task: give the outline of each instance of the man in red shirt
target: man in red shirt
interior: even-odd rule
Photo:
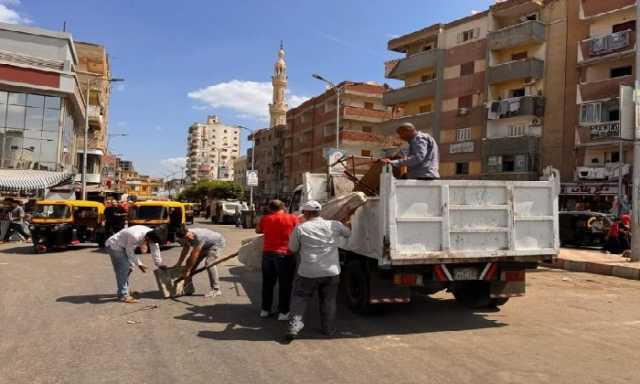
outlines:
[[[277,281],[279,285],[278,320],[287,321],[289,316],[290,299],[296,264],[295,258],[288,250],[289,237],[298,222],[298,218],[294,215],[289,214],[284,211],[284,203],[279,200],[272,200],[269,204],[269,213],[262,217],[256,228],[256,232],[264,234],[262,269],[263,280],[262,289],[262,309],[259,316],[265,318],[270,316],[273,303],[273,292]]]

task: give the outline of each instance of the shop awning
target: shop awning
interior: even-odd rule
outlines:
[[[0,169],[0,191],[12,191],[16,192],[23,191],[31,191],[50,188],[65,184],[73,183],[74,173],[59,172],[35,170],[14,170]]]

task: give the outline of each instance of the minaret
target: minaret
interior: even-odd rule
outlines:
[[[272,76],[273,94],[273,101],[270,105],[270,127],[274,127],[278,125],[286,125],[286,114],[288,107],[285,101],[285,94],[288,81],[286,65],[284,58],[285,54],[282,41],[281,43],[277,61],[274,66],[274,75]]]

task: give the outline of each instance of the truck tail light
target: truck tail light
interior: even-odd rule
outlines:
[[[525,271],[523,270],[519,270],[515,271],[503,271],[502,274],[502,278],[501,280],[508,282],[524,282],[525,280]]]
[[[394,285],[411,286],[415,286],[422,285],[423,281],[422,280],[422,276],[417,274],[408,274],[396,273],[393,279]]]

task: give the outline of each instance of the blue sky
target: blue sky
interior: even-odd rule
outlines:
[[[494,0],[358,0],[328,0],[317,2],[302,0],[273,1],[253,0],[236,1],[218,0],[0,0],[0,20],[22,23],[59,31],[65,21],[75,40],[93,42],[105,45],[111,58],[112,76],[125,78],[127,82],[115,84],[110,107],[110,133],[128,133],[129,137],[113,137],[110,141],[110,150],[132,160],[139,171],[157,176],[166,176],[175,172],[186,151],[186,130],[193,122],[205,120],[208,114],[217,114],[225,123],[243,125],[253,129],[267,126],[266,116],[270,94],[270,78],[280,40],[284,40],[289,74],[289,100],[293,104],[323,92],[323,84],[311,78],[312,73],[317,72],[336,82],[346,80],[396,83],[384,79],[384,61],[398,56],[385,48],[389,38],[416,30],[437,22],[446,22],[487,8]],[[244,154],[247,144],[245,133],[242,150]]]

